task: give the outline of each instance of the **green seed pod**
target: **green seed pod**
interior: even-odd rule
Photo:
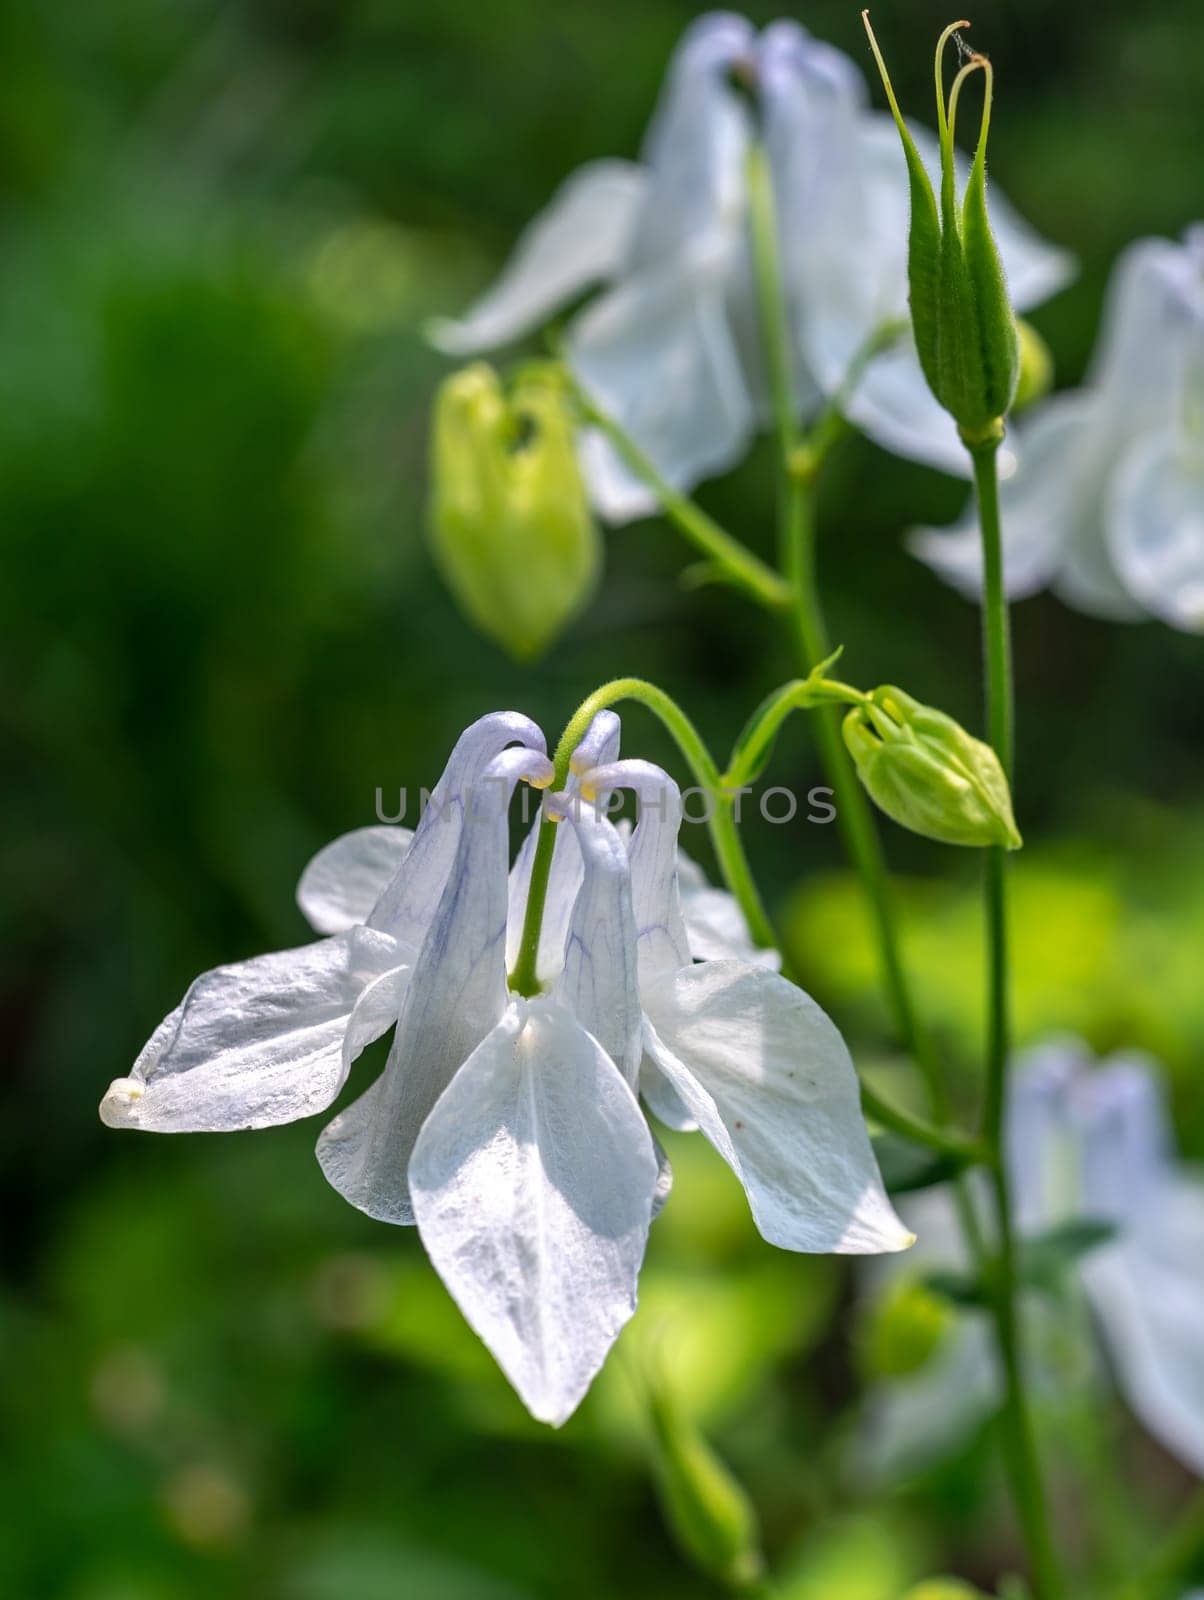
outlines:
[[[950,844],[979,847],[996,845],[1015,850],[1022,842],[1014,820],[1009,787],[998,758],[989,746],[971,736],[950,716],[918,702],[897,687],[884,686],[874,690],[865,703],[850,710],[843,723],[843,736],[863,785],[877,805],[896,822],[914,832]]]
[[[658,1379],[648,1381],[647,1404],[652,1436],[656,1480],[664,1516],[682,1551],[699,1570],[722,1585],[739,1589],[758,1581],[764,1570],[757,1516],[747,1493]]]
[[[431,543],[439,567],[467,618],[516,658],[527,660],[542,654],[588,599],[600,570],[601,544],[578,468],[572,419],[559,370],[551,363],[524,369],[507,396],[493,368],[479,361],[449,377],[440,389],[436,405],[432,445]]]
[[[941,34],[936,51],[937,116],[941,155],[940,204],[900,110],[866,12],[863,19],[901,139],[908,171],[911,202],[908,263],[910,304],[916,344],[924,374],[936,399],[953,417],[969,447],[1001,437],[1003,420],[1013,403],[1020,371],[1019,338],[987,212],[985,160],[993,84],[992,68],[986,57],[972,54],[956,76],[946,104],[942,71],[944,52],[950,38],[969,23],[954,23]],[[961,206],[956,197],[953,143],[958,102],[963,85],[978,70],[985,76],[984,104],[978,144]]]
[[[1016,322],[1019,341],[1020,361],[1019,379],[1012,409],[1016,413],[1044,398],[1052,388],[1054,376],[1053,358],[1047,343],[1031,324],[1018,316]]]
[[[936,1352],[955,1320],[955,1312],[948,1301],[935,1294],[916,1278],[902,1277],[891,1285],[870,1311],[861,1340],[861,1360],[865,1376],[871,1380],[905,1377],[921,1369]]]

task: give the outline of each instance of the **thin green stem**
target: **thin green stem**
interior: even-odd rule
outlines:
[[[862,1080],[861,1085],[861,1101],[866,1114],[885,1128],[914,1143],[922,1145],[951,1158],[963,1167],[987,1164],[988,1156],[985,1146],[905,1112],[884,1100]]]
[[[670,486],[647,455],[625,431],[570,375],[574,396],[583,419],[605,435],[628,468],[653,490],[662,509],[674,526],[716,569],[716,574],[741,589],[769,611],[781,611],[790,601],[789,591],[778,574],[685,495]]]
[[[736,829],[732,794],[725,790],[722,775],[693,723],[670,696],[651,683],[635,678],[621,678],[605,684],[588,696],[570,719],[555,749],[553,789],[562,789],[568,780],[571,758],[597,712],[625,700],[640,703],[655,714],[674,739],[693,776],[711,799],[707,819],[709,832],[724,879],[739,904],[755,942],[769,948],[776,944],[774,933],[756,887]],[[511,987],[525,996],[538,992],[537,960],[540,934],[558,823],[544,815],[536,845],[518,956],[510,980]]]
[[[988,850],[985,879],[988,956],[987,1077],[982,1138],[991,1155],[990,1184],[995,1214],[997,1252],[993,1265],[991,1303],[1005,1390],[1002,1419],[1011,1482],[1029,1553],[1036,1600],[1057,1600],[1064,1590],[1049,1521],[1026,1386],[1019,1316],[1016,1252],[1010,1184],[1003,1142],[1010,1035],[1006,851],[996,847]],[[997,471],[997,440],[971,447],[984,559],[983,633],[986,664],[987,723],[991,742],[1010,781],[1013,763],[1013,694],[1008,608],[1002,579],[1002,550]]]

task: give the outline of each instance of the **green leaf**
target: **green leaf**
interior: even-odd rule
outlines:
[[[1092,1218],[1076,1218],[1055,1225],[1035,1236],[1021,1241],[1018,1250],[1017,1272],[1022,1286],[1053,1292],[1057,1290],[1069,1269],[1090,1252],[1114,1238],[1118,1229],[1114,1223]]]

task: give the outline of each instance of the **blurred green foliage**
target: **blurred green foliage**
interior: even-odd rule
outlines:
[[[601,594],[539,670],[520,670],[461,626],[421,540],[429,401],[445,367],[420,341],[422,319],[461,306],[568,169],[590,156],[635,153],[672,43],[693,8],[661,0],[577,6],[522,0],[458,7],[426,0],[5,1],[0,7],[0,840],[4,1048],[0,1593],[24,1600],[458,1600],[703,1594],[662,1531],[626,1363],[648,1339],[757,1503],[786,1600],[890,1600],[929,1571],[952,1570],[988,1585],[1015,1553],[985,1449],[871,1501],[841,1466],[855,1414],[854,1294],[840,1265],[773,1254],[756,1239],[734,1184],[702,1148],[674,1140],[677,1191],[656,1229],[640,1314],[580,1415],[558,1435],[531,1425],[425,1265],[416,1237],[370,1224],[329,1192],[312,1158],[313,1126],[227,1139],[135,1140],[101,1130],[94,1104],[193,976],[207,966],[306,938],[291,890],[307,855],[333,834],[372,819],[374,794],[431,782],[458,728],[486,709],[516,704],[555,731],[588,688],[620,671],[651,676],[679,696],[720,750],[788,666],[729,594],[678,588],[682,552],[656,523],[614,532]],[[1158,627],[1107,628],[1040,598],[1017,609],[1024,855],[1017,879],[1022,1031],[1073,1026],[1100,1044],[1145,1042],[1174,1070],[1183,1141],[1204,1153],[1204,1106],[1191,1084],[1204,1052],[1200,646]],[[1080,253],[1081,280],[1035,318],[1067,383],[1084,368],[1111,258],[1137,232],[1177,232],[1200,208],[1197,155],[1204,143],[1204,16],[1195,0],[1129,5],[990,0],[973,20],[998,72],[992,170],[1038,227]],[[895,681],[977,725],[976,616],[901,551],[900,523],[952,516],[962,490],[850,440],[825,483],[821,563],[846,670],[859,682]],[[833,830],[749,824],[749,848],[815,991],[904,1095]],[[895,832],[921,993],[974,1101],[979,981],[973,869]],[[941,11],[903,0],[875,9],[901,95],[918,104]],[[765,451],[703,499],[751,543],[768,550],[773,485]],[[863,60],[856,6],[812,0],[805,22]],[[802,720],[784,734],[771,773],[800,786],[817,779]],[[1175,1499],[1179,1479],[1147,1451],[1132,1516]],[[672,763],[663,737],[635,714],[626,745]]]

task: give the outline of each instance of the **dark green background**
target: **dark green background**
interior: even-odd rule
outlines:
[[[0,865],[3,869],[3,1296],[0,1300],[0,1592],[20,1600],[341,1600],[702,1595],[661,1530],[621,1358],[561,1435],[531,1425],[445,1298],[414,1237],[370,1224],[328,1190],[310,1153],[316,1125],[230,1138],[142,1139],[102,1129],[95,1103],[200,969],[306,938],[292,889],[304,860],[331,835],[372,820],[374,789],[431,783],[464,722],[500,705],[527,709],[554,735],[585,691],[619,672],[649,675],[679,697],[720,752],[790,662],[737,597],[677,586],[684,550],[655,522],[609,535],[605,588],[544,664],[520,670],[466,630],[432,572],[422,540],[427,415],[444,364],[421,343],[421,320],[462,306],[571,167],[599,154],[635,155],[673,40],[694,9],[662,0],[213,4],[213,0],[7,0],[0,10]],[[1107,627],[1040,597],[1017,608],[1021,821],[1028,843],[1017,894],[1021,1031],[1070,1024],[1100,1045],[1145,1043],[1169,1066],[1183,1142],[1204,1153],[1200,642],[1158,626]],[[988,1580],[1015,1551],[987,1449],[899,1493],[872,1494],[842,1465],[859,1349],[850,1282],[834,1264],[780,1256],[755,1240],[734,1187],[704,1151],[678,1148],[678,1191],[655,1236],[643,1319],[709,1430],[751,1486],[794,1600],[891,1600],[909,1579],[943,1566]],[[997,66],[992,172],[1031,221],[1081,258],[1079,281],[1036,315],[1066,384],[1082,374],[1112,258],[1133,235],[1176,232],[1204,210],[1204,15],[1198,3],[1014,4],[978,6],[974,38]],[[902,527],[955,514],[960,487],[849,440],[824,483],[821,566],[832,626],[855,682],[896,681],[974,723],[978,697],[977,615],[902,552]],[[812,987],[900,1096],[910,1088],[889,1047],[863,928],[832,829],[751,825],[748,847]],[[921,993],[972,1103],[980,987],[974,862],[894,833]],[[902,99],[926,116],[938,7],[881,1],[874,14]],[[765,447],[704,502],[758,549],[771,548],[772,461]],[[1178,1470],[1143,1442],[1126,1449],[1134,1537],[1182,1493]],[[801,20],[866,63],[856,4],[818,0]],[[1090,1547],[1089,1497],[1069,1465],[1059,1475],[1062,1525],[1074,1546]],[[776,782],[819,781],[802,724],[781,741]],[[626,749],[670,760],[663,738],[634,713]]]

